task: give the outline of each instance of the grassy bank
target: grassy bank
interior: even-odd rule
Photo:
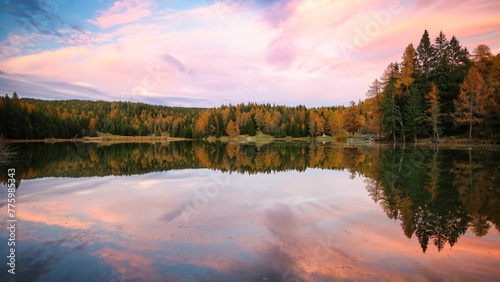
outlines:
[[[240,135],[231,137],[227,136],[223,136],[218,138],[211,136],[200,139],[209,142],[214,142],[218,141],[223,142],[252,143],[262,145],[277,141],[288,142],[293,142],[297,141],[304,142],[332,142],[354,144],[375,144],[394,145],[393,141],[388,139],[386,140],[365,139],[364,135],[358,135],[353,138],[340,139],[330,136],[304,137],[291,137],[289,136],[280,138],[259,132],[255,136],[245,135]],[[66,139],[51,138],[41,139],[0,139],[0,143],[24,143],[41,142],[46,143],[69,142],[98,143],[110,144],[119,143],[148,143],[197,140],[198,139],[170,137],[168,135],[158,136],[122,136],[99,132],[97,137],[90,137]],[[442,137],[439,143],[435,142],[429,138],[419,139],[416,144],[413,140],[407,140],[407,142],[395,142],[398,146],[404,144],[410,146],[436,146],[436,145],[448,147],[483,147],[500,146],[500,141],[493,139],[469,139],[463,136]]]
[[[115,135],[107,133],[101,133],[99,132],[97,137],[88,137],[78,138],[64,139],[56,138],[34,139],[0,139],[0,143],[28,143],[41,142],[46,143],[69,142],[98,143],[140,143],[163,142],[178,141],[182,141],[193,140],[186,138],[177,138],[166,136],[125,136]]]

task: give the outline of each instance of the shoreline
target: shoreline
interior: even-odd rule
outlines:
[[[366,140],[362,137],[347,138],[346,140],[339,141],[335,138],[331,136],[305,137],[293,137],[289,136],[280,138],[262,134],[254,136],[242,135],[234,137],[225,136],[218,138],[211,136],[200,139],[160,136],[109,136],[89,137],[69,139],[57,138],[35,139],[0,139],[0,143],[8,144],[25,143],[44,143],[48,144],[68,142],[81,143],[97,143],[104,144],[127,143],[163,143],[181,141],[203,141],[211,143],[218,141],[223,142],[235,142],[244,144],[251,143],[262,145],[278,141],[285,142],[306,142],[310,143],[319,142],[325,143],[330,142],[342,145],[358,145],[371,146],[375,145],[382,146],[395,146],[428,147],[467,148],[472,147],[476,148],[493,147],[497,148],[500,147],[499,141],[493,140],[443,138],[440,143],[426,139],[416,142],[398,142],[370,140]]]
[[[7,143],[5,144],[14,143],[58,143],[62,142],[87,143],[132,143],[136,142],[139,143],[160,142],[183,141],[191,141],[196,139],[185,138],[167,137],[138,136],[118,136],[116,137],[95,137],[73,138],[68,139],[62,138],[56,138],[34,139],[0,139],[0,143]]]

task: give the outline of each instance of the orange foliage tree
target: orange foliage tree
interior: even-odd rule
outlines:
[[[454,101],[455,111],[451,114],[454,119],[455,124],[462,124],[469,125],[469,139],[472,139],[472,133],[473,125],[483,121],[483,116],[487,113],[488,99],[488,90],[481,76],[475,67],[472,67],[469,71],[464,81],[460,87],[460,94]]]
[[[228,136],[233,137],[238,136],[240,133],[240,129],[237,123],[233,122],[234,121],[230,120],[227,126],[226,131],[228,135]]]
[[[426,112],[427,116],[426,120],[432,128],[433,136],[434,141],[440,142],[439,135],[439,128],[441,112],[440,111],[440,104],[438,98],[438,90],[437,86],[433,83],[431,87],[431,91],[426,95],[426,101],[428,105]]]

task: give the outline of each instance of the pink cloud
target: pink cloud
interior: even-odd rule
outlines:
[[[295,105],[302,104],[313,106],[346,104],[364,98],[367,86],[380,75],[389,63],[400,60],[405,47],[412,42],[416,48],[424,29],[429,30],[432,41],[441,29],[450,39],[453,34],[470,50],[481,43],[489,45],[494,53],[500,52],[500,45],[497,27],[500,26],[500,10],[492,2],[478,1],[453,4],[444,0],[435,5],[390,4],[378,1],[358,2],[296,0],[286,5],[285,15],[280,15],[281,4],[266,10],[265,7],[222,2],[180,11],[172,10],[150,11],[151,4],[132,1],[117,2],[92,22],[103,27],[119,27],[95,32],[86,31],[69,40],[77,47],[65,47],[33,54],[0,59],[0,69],[5,72],[31,75],[70,81],[82,81],[97,87],[99,91],[109,93],[111,99],[142,100],[147,102],[149,98],[177,97],[208,102],[207,106],[252,101]],[[19,43],[29,46],[42,38],[38,37]],[[126,21],[121,17],[131,14]],[[143,18],[148,12],[153,16]],[[279,20],[271,21],[274,15]]]
[[[107,10],[101,12],[100,16],[93,20],[89,20],[87,21],[98,26],[102,28],[109,28],[117,25],[121,25],[129,23],[134,22],[142,18],[150,15],[151,13],[149,9],[151,5],[148,1],[132,0],[115,1],[114,5]]]

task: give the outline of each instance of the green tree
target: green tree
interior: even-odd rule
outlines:
[[[406,128],[410,136],[413,136],[415,142],[417,142],[417,137],[423,133],[423,122],[425,118],[423,110],[422,101],[422,96],[415,90],[411,91],[406,101],[404,114],[406,126]]]
[[[254,121],[252,118],[249,118],[246,124],[246,128],[247,134],[251,136],[255,136],[256,134],[256,129]]]
[[[393,141],[396,142],[396,136],[398,132],[398,120],[401,116],[399,107],[396,103],[396,88],[395,90],[396,79],[395,75],[398,71],[398,65],[391,63],[388,68],[392,69],[389,75],[388,73],[388,79],[384,86],[383,96],[383,100],[381,105],[383,118],[384,132],[393,136]]]
[[[417,79],[419,79],[423,82],[428,80],[430,74],[433,69],[433,63],[435,51],[433,46],[431,43],[428,31],[425,29],[424,33],[416,50],[416,55],[415,70],[417,74]]]

